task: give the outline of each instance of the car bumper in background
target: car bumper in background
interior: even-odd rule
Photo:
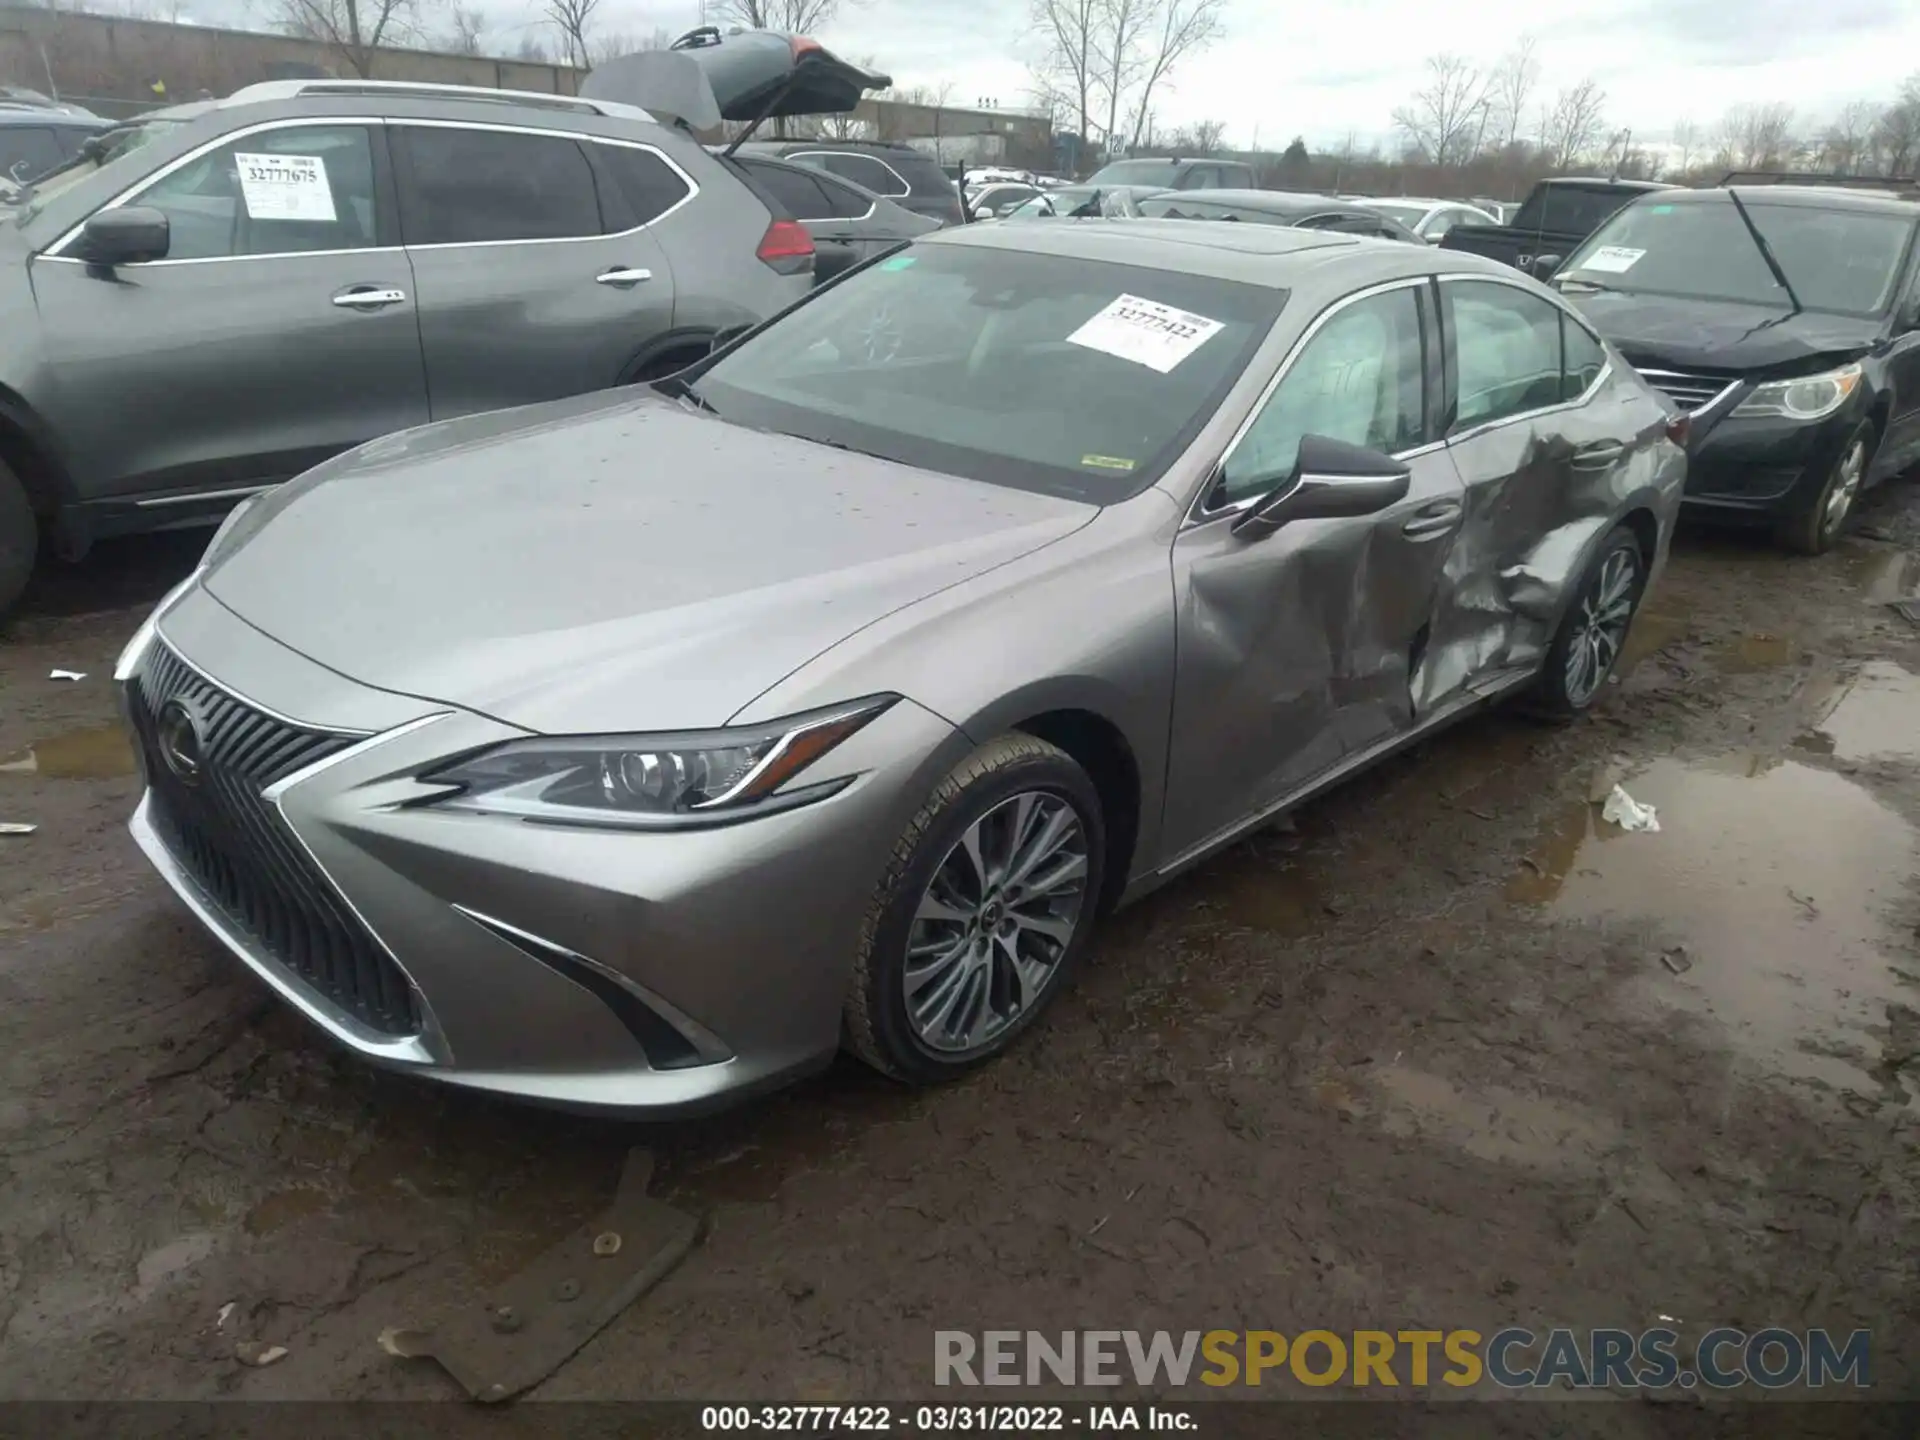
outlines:
[[[695,1112],[829,1061],[838,1044],[841,1003],[865,911],[921,768],[953,738],[952,727],[910,702],[900,702],[834,753],[855,784],[819,804],[719,829],[663,833],[543,826],[422,806],[436,791],[412,778],[435,762],[525,733],[470,712],[363,689],[264,638],[197,591],[170,613],[126,676],[123,695],[148,785],[130,828],[156,869],[201,921],[280,996],[343,1045],[388,1068],[555,1105],[649,1115]],[[202,769],[186,781],[160,725],[169,705],[195,713]]]

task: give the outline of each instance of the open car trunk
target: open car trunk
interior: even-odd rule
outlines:
[[[645,51],[616,58],[595,68],[579,86],[581,97],[632,105],[700,132],[715,129],[724,121],[745,122],[750,128],[732,143],[735,147],[768,118],[850,113],[866,92],[890,87],[891,77],[845,61],[811,39],[762,30],[724,32],[707,25],[686,33],[664,51]]]

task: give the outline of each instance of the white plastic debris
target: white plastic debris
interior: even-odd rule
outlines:
[[[229,1301],[222,1305],[218,1313],[216,1321],[216,1329],[224,1331],[229,1318],[236,1307],[236,1302]]]
[[[257,1341],[241,1341],[235,1347],[235,1356],[244,1364],[255,1367],[269,1366],[284,1358],[289,1352],[285,1346],[267,1344]]]
[[[50,673],[50,679],[57,681],[70,681],[74,682],[83,681],[86,677],[85,672],[81,672],[55,668]]]
[[[34,834],[38,827],[32,824],[13,822],[0,822],[0,836],[24,836]]]
[[[1615,784],[1607,796],[1602,812],[1602,818],[1629,832],[1659,832],[1660,826],[1655,807],[1635,801],[1619,784]]]

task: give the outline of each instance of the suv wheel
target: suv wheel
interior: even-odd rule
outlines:
[[[4,462],[0,462],[0,620],[4,617],[23,591],[33,568],[38,544],[38,523],[24,487]]]
[[[1876,445],[1873,424],[1864,420],[1848,437],[1830,474],[1811,502],[1781,521],[1776,535],[1781,546],[1797,554],[1818,555],[1828,550],[1844,529],[1859,494]]]

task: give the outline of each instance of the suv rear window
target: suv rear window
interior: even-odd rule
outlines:
[[[896,198],[911,194],[911,183],[888,162],[869,155],[835,152],[816,152],[792,157],[857,184],[876,194]]]

